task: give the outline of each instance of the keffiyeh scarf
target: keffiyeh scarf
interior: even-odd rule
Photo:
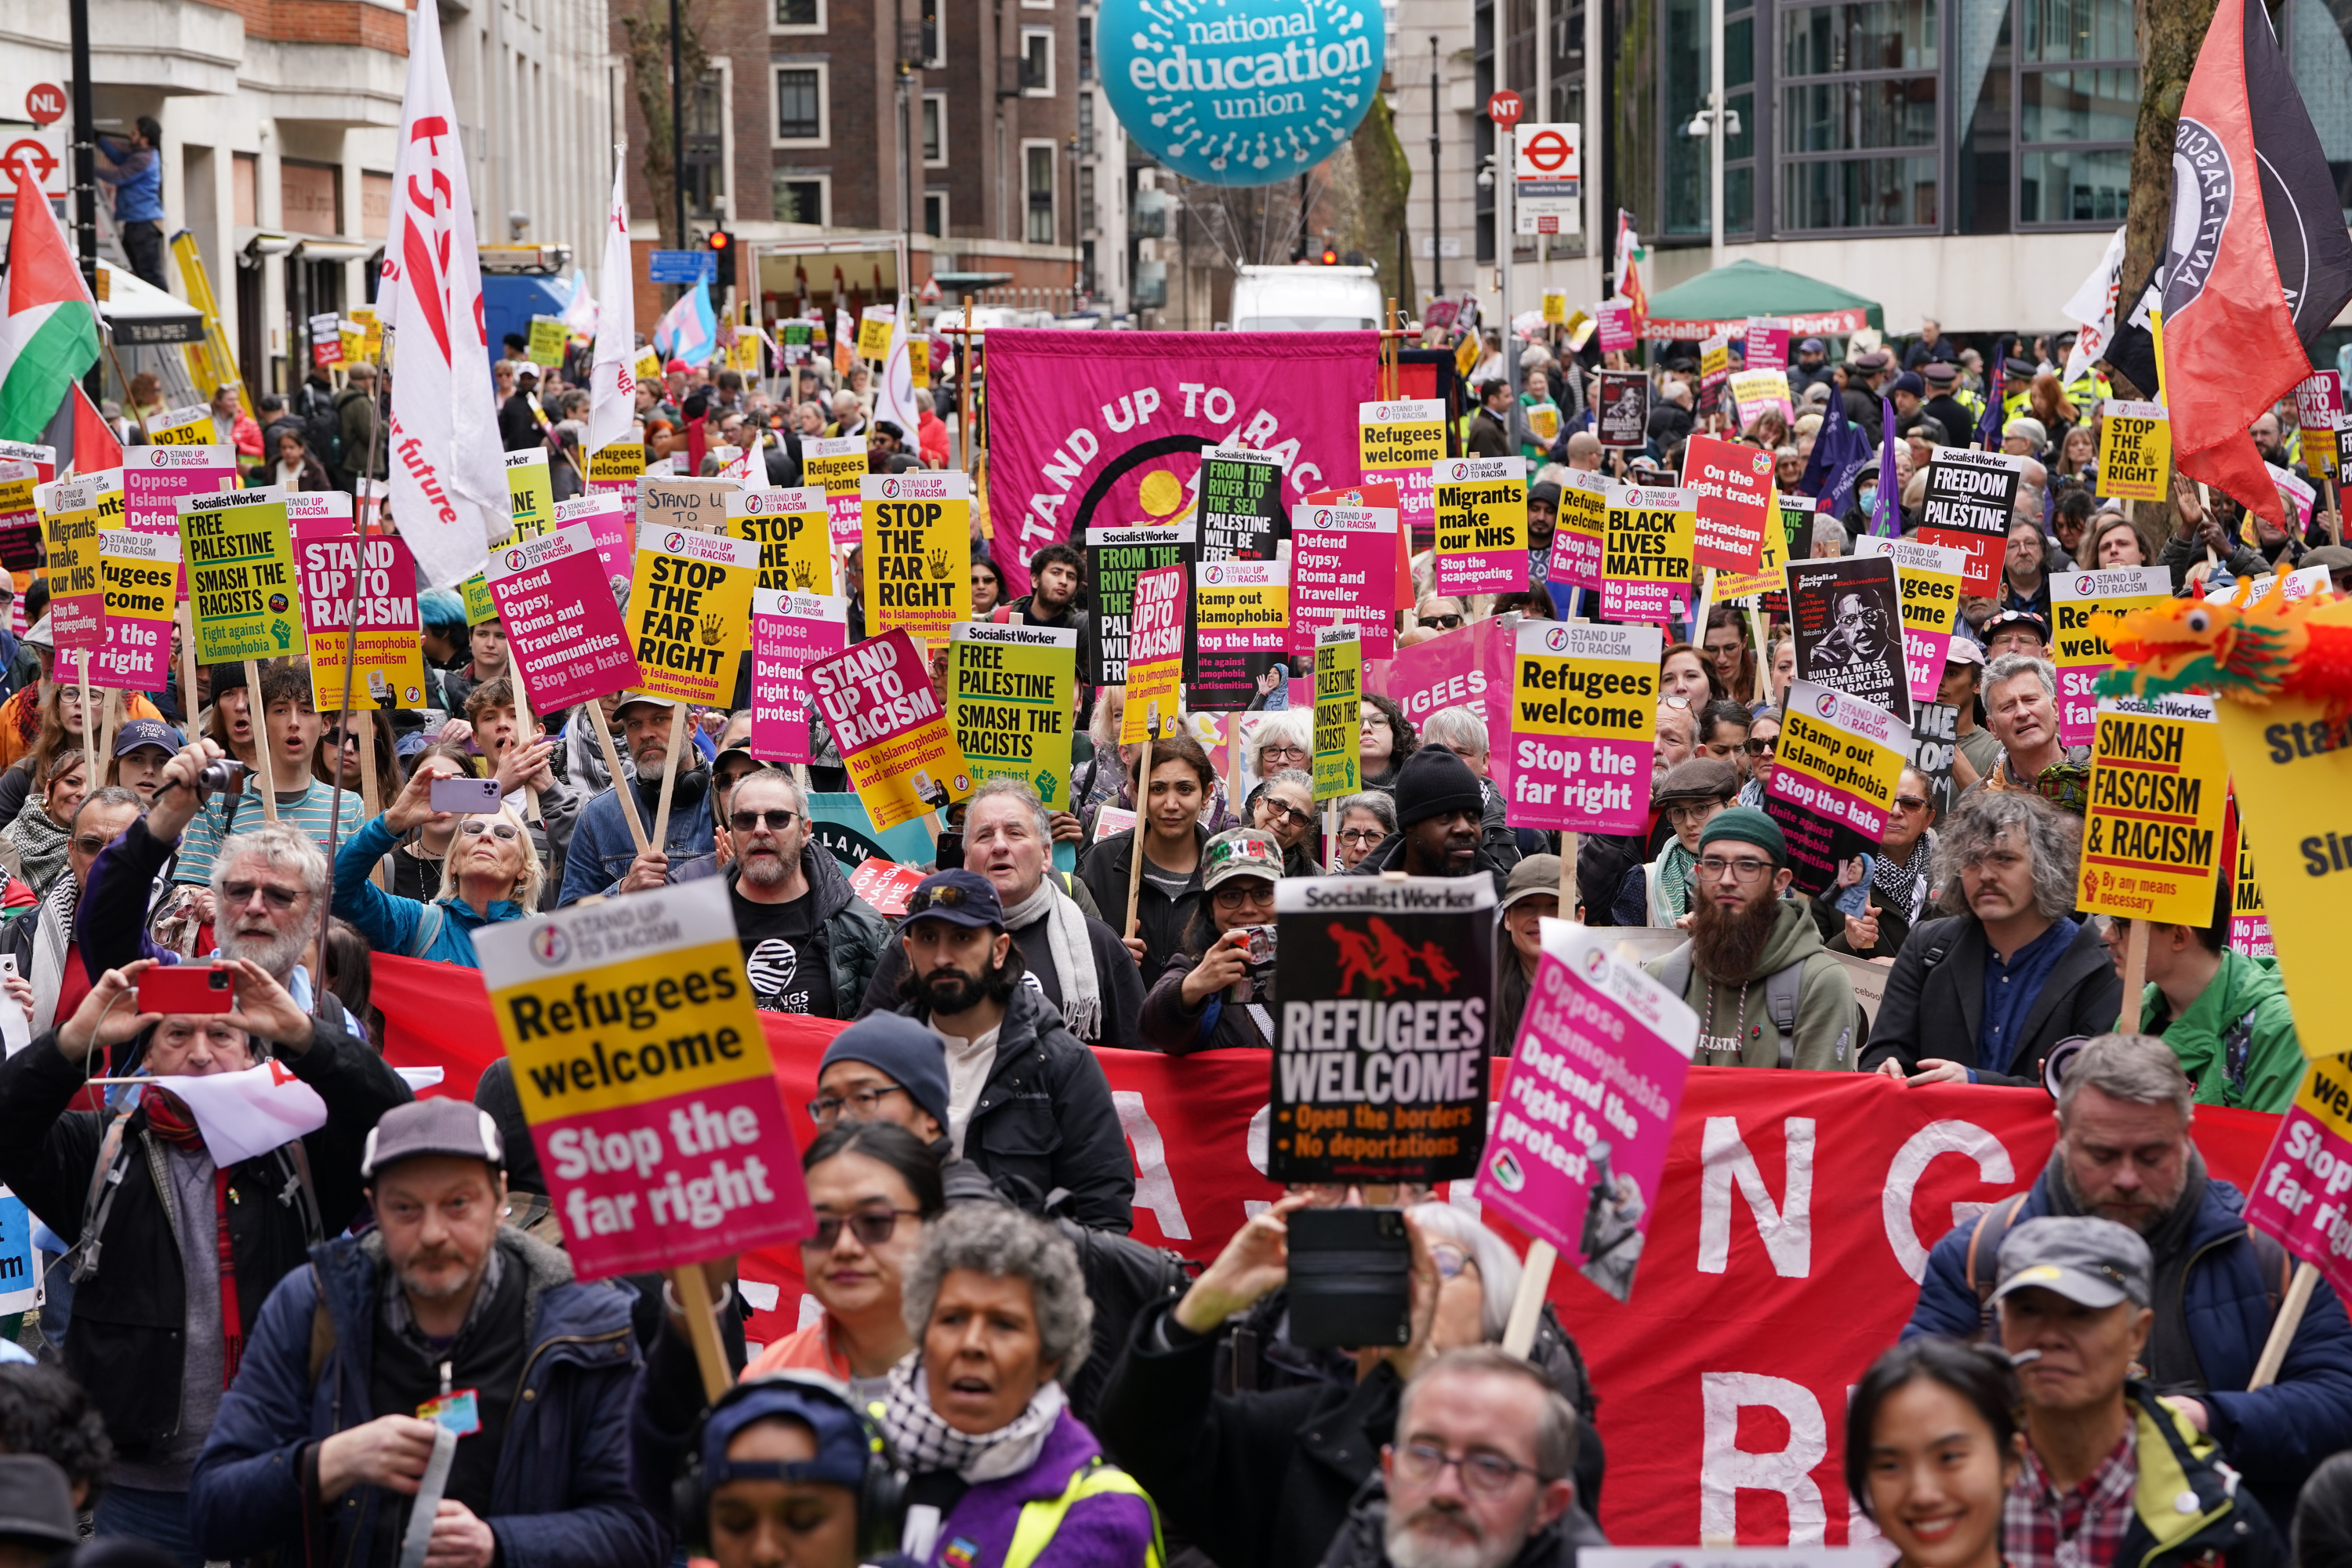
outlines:
[[[908,1354],[889,1370],[882,1422],[886,1436],[914,1473],[952,1470],[968,1482],[976,1483],[1016,1474],[1033,1463],[1067,1401],[1058,1383],[1044,1384],[1021,1415],[997,1431],[977,1435],[963,1433],[949,1426],[931,1407],[919,1351]]]

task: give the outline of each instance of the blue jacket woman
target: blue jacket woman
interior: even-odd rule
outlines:
[[[455,762],[431,757],[419,765],[391,808],[361,827],[338,851],[334,871],[332,913],[354,925],[374,951],[478,968],[472,935],[483,927],[520,918],[537,906],[543,874],[525,821],[513,802],[503,803],[495,812],[460,816],[446,858],[439,897],[430,904],[386,893],[369,880],[369,874],[403,835],[431,819],[430,791],[435,780],[457,775]]]

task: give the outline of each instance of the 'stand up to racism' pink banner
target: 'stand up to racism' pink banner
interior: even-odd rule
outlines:
[[[997,407],[1020,409],[1019,420],[1000,420],[992,428],[987,492],[993,531],[992,552],[1012,595],[1028,590],[1027,561],[1044,544],[1082,536],[1086,527],[1136,527],[1184,521],[1193,511],[1195,478],[1203,444],[1248,446],[1273,456],[1285,468],[1280,498],[1286,513],[1316,489],[1356,483],[1360,477],[1357,410],[1376,395],[1377,333],[1092,333],[992,329],[986,345],[987,372]]]

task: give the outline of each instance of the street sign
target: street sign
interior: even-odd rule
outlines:
[[[37,84],[27,90],[25,102],[27,116],[36,126],[46,126],[60,120],[67,111],[67,99],[65,91],[60,86],[46,82]]]
[[[716,255],[708,249],[682,250],[656,249],[650,255],[649,279],[654,282],[688,285],[715,280],[717,274]]]
[[[941,297],[941,292],[936,278],[927,279],[919,293],[920,301],[927,304],[939,302]]]
[[[1500,89],[1492,94],[1487,101],[1486,109],[1489,119],[1497,128],[1507,132],[1516,125],[1523,111],[1523,103],[1519,95],[1510,89]]]
[[[1515,233],[1523,235],[1568,234],[1580,232],[1580,125],[1571,121],[1521,126],[1513,132],[1514,171],[1513,207]]]

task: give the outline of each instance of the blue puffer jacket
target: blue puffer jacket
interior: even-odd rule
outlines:
[[[364,825],[339,849],[334,868],[333,914],[353,924],[374,951],[478,968],[472,934],[488,925],[520,919],[527,911],[520,903],[504,900],[491,902],[486,913],[478,913],[460,898],[442,899],[430,906],[381,890],[369,879],[372,869],[398,843],[380,815]],[[437,921],[427,918],[435,909],[441,912]]]
[[[210,1558],[242,1558],[278,1549],[281,1560],[343,1566],[362,1563],[375,1534],[380,1489],[362,1486],[327,1504],[318,1498],[316,1449],[321,1439],[373,1419],[368,1387],[383,1256],[380,1234],[328,1242],[311,1251],[313,1267],[291,1271],[269,1296],[193,1475],[188,1504],[191,1532]],[[633,1496],[626,1470],[630,1396],[639,1360],[631,1329],[632,1294],[613,1283],[575,1283],[567,1257],[509,1227],[499,1233],[506,1265],[525,1274],[528,1352],[520,1395],[509,1408],[488,1517],[506,1568],[659,1568],[668,1558],[661,1530]],[[314,1384],[309,1367],[320,1284],[335,1336]]]
[[[2320,1460],[2352,1445],[2352,1329],[2342,1303],[2325,1281],[2318,1283],[2274,1384],[2257,1392],[2245,1392],[2273,1320],[2272,1297],[2281,1287],[2273,1269],[2268,1278],[2248,1237],[2242,1194],[2227,1183],[2210,1177],[2185,1248],[2189,1258],[2179,1310],[2201,1378],[2210,1432],[2274,1519],[2292,1518],[2295,1494]],[[1972,1221],[1946,1235],[1932,1249],[1916,1306],[1902,1337],[1931,1333],[1964,1340],[1977,1337],[1980,1322],[1979,1302],[1966,1272]],[[2056,1171],[2048,1167],[2035,1183],[2011,1224],[2049,1214],[2048,1191]]]

